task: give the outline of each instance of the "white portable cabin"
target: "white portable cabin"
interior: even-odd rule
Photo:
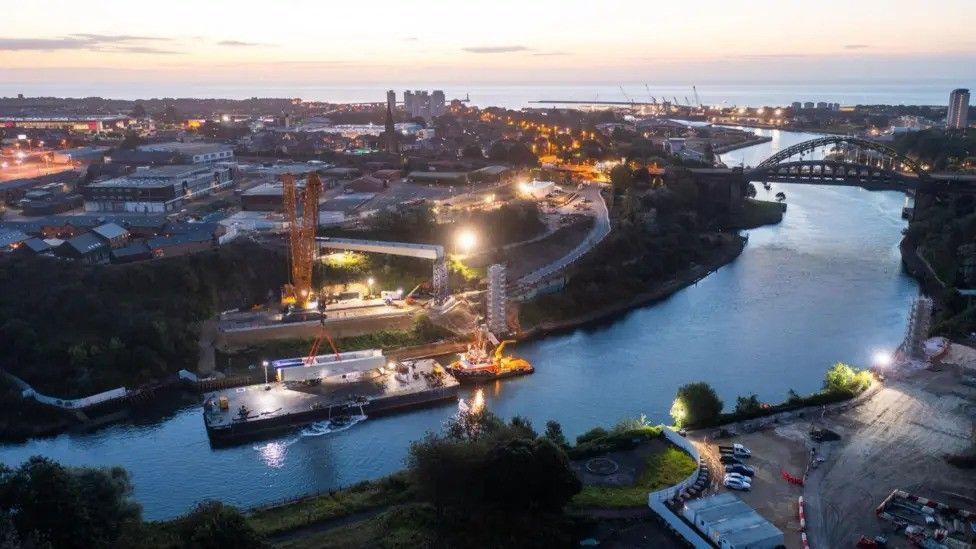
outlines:
[[[384,366],[387,362],[380,349],[376,349],[338,353],[338,358],[335,354],[316,355],[309,364],[305,364],[306,357],[283,359],[273,361],[272,365],[276,372],[277,381],[303,381],[313,379],[320,379],[337,378],[351,380],[358,379],[364,372]]]

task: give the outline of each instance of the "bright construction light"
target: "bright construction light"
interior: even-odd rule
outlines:
[[[459,232],[456,238],[457,244],[462,251],[467,252],[471,251],[477,243],[477,237],[475,233],[468,229],[466,229]]]
[[[18,151],[20,152],[17,152],[16,157],[21,160],[23,160],[25,157],[26,159],[26,154],[22,151]]]
[[[376,280],[372,277],[369,277],[367,280],[367,285],[370,286],[374,285],[375,281]]]
[[[884,351],[878,351],[873,354],[872,361],[873,365],[880,367],[886,367],[890,366],[893,362],[893,357],[890,352]]]

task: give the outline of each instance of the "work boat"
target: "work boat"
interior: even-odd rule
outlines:
[[[527,361],[521,358],[502,355],[505,347],[515,340],[507,340],[499,342],[493,334],[484,327],[476,333],[475,341],[468,345],[467,350],[459,354],[459,358],[448,366],[447,371],[451,374],[461,383],[475,383],[534,373],[534,367]]]

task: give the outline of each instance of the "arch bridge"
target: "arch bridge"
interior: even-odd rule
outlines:
[[[933,191],[948,190],[946,181],[933,178],[920,163],[879,142],[851,136],[825,136],[793,145],[775,153],[755,167],[742,173],[751,181],[859,186],[871,188],[907,191]],[[841,153],[817,159],[806,159],[805,156],[825,147],[832,147]]]

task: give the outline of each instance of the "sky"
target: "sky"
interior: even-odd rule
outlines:
[[[976,77],[976,13],[972,0],[861,0],[775,1],[697,0],[693,1],[625,0],[366,1],[244,0],[101,0],[2,0],[12,4],[0,15],[0,79],[8,83],[141,82],[324,84],[394,84],[415,82],[502,83],[735,81],[809,81],[859,79],[953,79],[971,81]]]

